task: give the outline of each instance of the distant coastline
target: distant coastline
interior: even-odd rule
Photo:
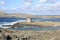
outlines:
[[[3,12],[0,12],[0,18],[3,17],[11,17],[22,18],[30,17],[31,18],[60,18],[60,15],[36,15],[24,14],[20,13],[22,14],[7,14]]]

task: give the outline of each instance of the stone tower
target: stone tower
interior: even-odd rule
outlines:
[[[28,17],[27,18],[27,22],[32,22],[32,19]]]

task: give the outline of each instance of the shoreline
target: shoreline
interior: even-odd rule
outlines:
[[[1,13],[0,18],[3,17],[10,17],[21,18],[28,18],[26,17],[33,18],[60,18],[60,15],[36,15],[24,14],[4,14],[6,13],[2,14]]]

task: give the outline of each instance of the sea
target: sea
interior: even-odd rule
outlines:
[[[0,17],[0,28],[6,28],[14,30],[58,30],[59,29],[60,31],[60,27],[59,26],[57,27],[49,27],[43,28],[35,26],[37,27],[32,27],[26,28],[28,27],[24,28],[10,28],[7,26],[3,26],[6,25],[12,25],[18,22],[26,22],[26,18],[16,18],[12,17],[10,18],[6,18],[2,17],[1,19]],[[60,18],[32,18],[32,21],[35,22],[60,22]]]

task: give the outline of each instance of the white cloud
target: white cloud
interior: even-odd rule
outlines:
[[[12,8],[10,9],[12,10],[16,10],[16,8],[14,7]]]
[[[23,0],[23,8],[21,9],[25,10],[29,8],[30,6],[31,8],[32,2],[34,0]]]
[[[23,0],[23,2],[32,2],[32,0]]]
[[[24,10],[26,8],[28,8],[33,4],[29,2],[25,2],[23,6]]]
[[[4,1],[0,1],[0,5],[5,5],[6,3]]]
[[[28,6],[32,4],[30,2],[26,2],[24,5],[24,6]]]
[[[60,2],[55,2],[57,3],[54,3],[48,6],[48,8],[52,10],[56,10],[60,9]]]
[[[60,2],[56,2],[55,5],[55,6],[59,8],[60,6]]]
[[[40,13],[45,14],[43,13],[48,14],[53,14],[51,15],[55,14],[59,14],[60,12],[60,2],[56,2],[56,3],[44,4],[38,4],[34,5],[29,9],[32,10],[34,12]]]
[[[37,4],[33,6],[32,5],[31,9],[37,11],[43,10],[47,10],[48,5],[42,4]]]
[[[29,2],[26,1],[24,4],[23,8],[28,10],[34,12],[45,14],[52,14],[52,15],[57,13],[58,15],[60,12],[60,1],[56,0],[38,0],[41,2],[38,4],[36,4]]]
[[[41,2],[47,2],[47,0],[38,0]]]
[[[55,3],[59,1],[60,0],[47,0],[47,2],[51,3]]]

